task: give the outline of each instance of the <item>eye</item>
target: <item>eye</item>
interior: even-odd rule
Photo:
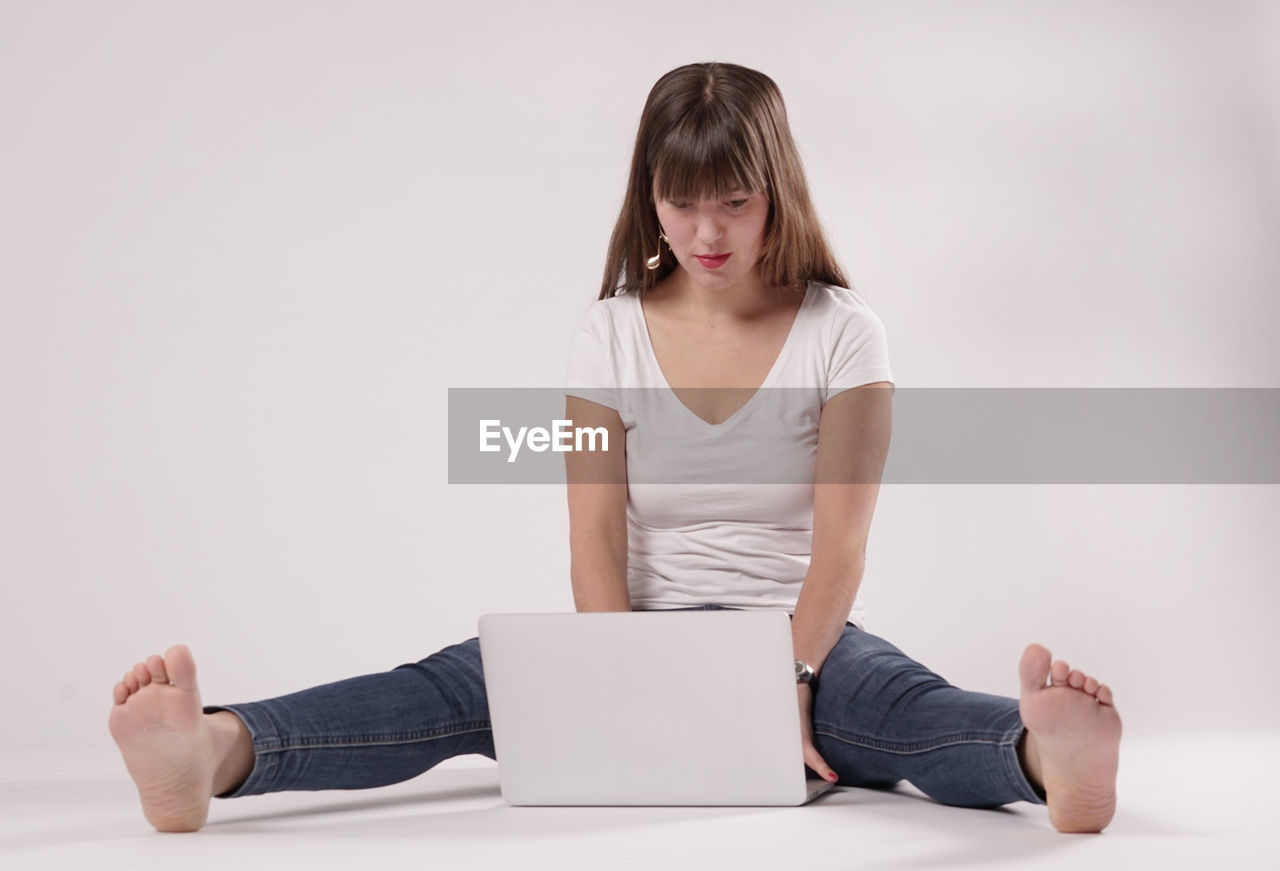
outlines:
[[[726,202],[728,206],[734,209],[740,209],[745,207],[750,200],[743,198],[745,199],[737,199]]]
[[[673,208],[680,209],[684,209],[689,208],[690,204],[686,202],[672,202],[671,204]]]

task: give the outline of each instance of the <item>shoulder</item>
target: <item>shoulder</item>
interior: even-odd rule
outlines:
[[[569,341],[567,383],[571,386],[605,386],[624,381],[627,373],[637,366],[639,340],[637,327],[638,297],[628,294],[594,300],[583,314]],[[596,400],[613,408],[613,402]]]
[[[574,390],[574,394],[614,409],[622,409],[623,397],[616,392],[618,388],[661,386],[661,378],[656,385],[641,309],[638,294],[623,294],[593,301],[588,307],[570,341],[566,384]]]
[[[882,321],[862,294],[853,289],[811,282],[808,289],[809,317],[812,334],[818,337],[827,352],[831,353],[842,347],[862,345],[869,340],[884,341],[885,331]]]
[[[879,324],[880,319],[862,294],[854,289],[812,282],[809,287],[809,291],[813,298],[812,303],[814,311],[824,320],[834,321],[838,323],[861,322],[871,322]]]
[[[825,400],[847,388],[883,381],[892,382],[886,333],[880,319],[861,293],[849,288],[813,283],[809,289],[812,299],[813,322],[817,325],[820,354],[825,367],[827,390]]]
[[[617,333],[621,324],[633,317],[638,303],[638,297],[633,294],[622,294],[593,301],[583,315],[577,327],[577,332],[585,332],[601,339]]]

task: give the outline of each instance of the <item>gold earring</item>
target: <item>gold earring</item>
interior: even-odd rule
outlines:
[[[666,241],[669,247],[669,241],[661,231],[659,235],[658,252],[652,257],[647,259],[646,264],[646,268],[651,271],[656,269],[660,266],[661,260],[661,242]]]

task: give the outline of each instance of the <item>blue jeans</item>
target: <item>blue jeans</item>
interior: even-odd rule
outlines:
[[[824,663],[813,705],[814,744],[844,786],[889,787],[905,779],[938,802],[967,807],[992,807],[1019,800],[1044,803],[1022,772],[1016,747],[1024,731],[1016,699],[957,689],[882,639],[848,624]],[[289,790],[363,789],[409,780],[454,755],[478,754],[495,759],[478,639],[473,638],[391,671],[356,677],[263,701],[203,708],[205,713],[228,709],[242,719],[252,737],[255,764],[245,782],[219,799]],[[717,604],[677,610],[725,609]]]

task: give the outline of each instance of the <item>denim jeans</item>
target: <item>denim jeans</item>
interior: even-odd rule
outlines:
[[[478,638],[470,639],[389,671],[347,679],[263,701],[203,708],[205,713],[228,709],[242,719],[252,737],[254,764],[245,782],[219,799],[289,790],[363,789],[409,780],[452,756],[477,753],[495,760]],[[813,704],[814,745],[845,786],[889,787],[904,779],[940,803],[970,807],[992,807],[1019,800],[1044,803],[1022,772],[1016,748],[1024,729],[1015,699],[957,689],[882,639],[848,624],[823,665]],[[715,604],[678,610],[726,609]]]

